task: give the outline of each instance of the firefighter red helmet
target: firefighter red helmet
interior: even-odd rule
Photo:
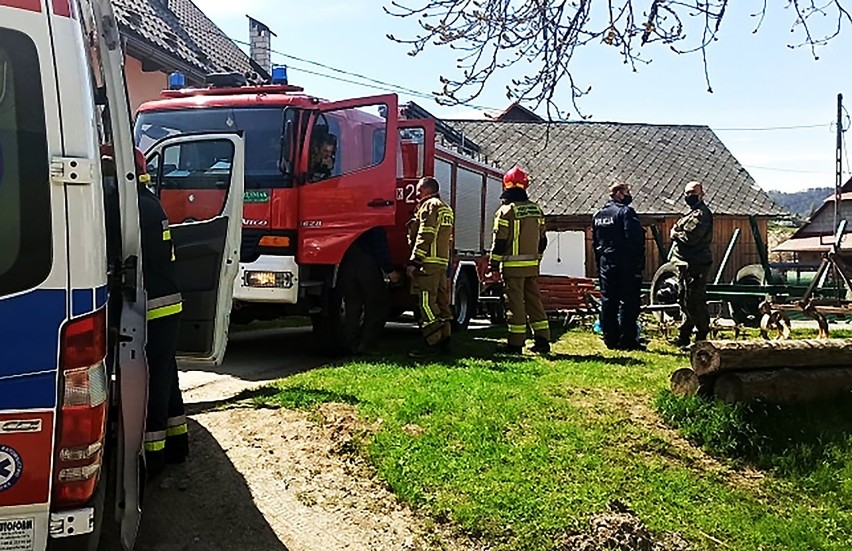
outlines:
[[[516,165],[504,174],[503,181],[503,189],[517,188],[526,189],[528,185],[528,177],[525,171]]]
[[[138,148],[134,148],[134,160],[135,168],[139,182],[145,184],[150,182],[150,175],[147,174],[147,161],[142,151]],[[100,151],[102,157],[106,157],[112,159],[114,154],[114,150],[111,143],[101,144]]]

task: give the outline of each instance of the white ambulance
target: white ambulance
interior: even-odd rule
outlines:
[[[146,311],[130,118],[124,79],[121,40],[109,0],[0,0],[0,551],[133,549],[140,520],[144,465],[142,450],[147,394],[147,369],[144,352]],[[238,268],[243,188],[243,140],[239,134],[192,135],[164,140],[148,151],[149,167],[158,167],[190,154],[198,171],[167,175],[171,187],[226,190],[216,211],[171,228],[184,302],[178,352],[199,362],[218,363],[223,357],[234,277]],[[106,141],[114,145],[121,210],[122,269],[107,277],[104,199],[98,146]],[[152,174],[153,185],[160,188],[163,170]],[[198,159],[208,159],[210,167],[198,166]]]

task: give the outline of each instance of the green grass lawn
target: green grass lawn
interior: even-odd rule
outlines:
[[[417,344],[415,339],[395,339],[387,358],[372,362],[348,362],[294,376],[256,394],[253,401],[268,406],[311,408],[328,401],[351,403],[376,430],[362,435],[357,447],[400,498],[500,550],[555,550],[562,535],[583,529],[590,516],[607,510],[607,503],[616,499],[626,503],[658,538],[677,531],[696,549],[852,549],[852,408],[847,404],[798,409],[737,408],[675,398],[667,391],[669,373],[688,364],[687,357],[661,341],[653,341],[650,352],[623,353],[607,351],[597,337],[586,332],[568,332],[556,343],[552,360],[529,356],[515,360],[492,355],[500,331],[480,330],[457,336],[455,355],[443,361],[422,364],[407,360],[404,352]]]

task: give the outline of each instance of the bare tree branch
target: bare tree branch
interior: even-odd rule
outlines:
[[[708,90],[712,92],[707,48],[716,41],[729,6],[729,0],[609,0],[605,3],[591,0],[391,0],[385,12],[393,16],[417,21],[421,31],[412,38],[387,37],[393,41],[410,46],[409,55],[416,56],[429,47],[446,47],[459,52],[455,75],[439,77],[443,88],[437,94],[439,102],[450,105],[467,104],[480,97],[494,74],[509,68],[521,69],[526,76],[512,80],[506,91],[509,100],[525,102],[535,109],[544,104],[549,119],[561,118],[566,115],[559,107],[557,90],[568,87],[573,112],[582,115],[577,101],[590,92],[590,88],[579,83],[572,72],[572,62],[579,48],[592,44],[612,47],[632,70],[650,61],[642,56],[642,47],[656,43],[665,45],[676,54],[701,53]],[[845,24],[852,24],[852,15],[842,4],[844,0],[788,0],[785,7],[795,18],[791,30],[804,36],[799,44],[787,44],[792,48],[807,46],[818,60],[817,49],[839,36]],[[757,0],[761,5],[751,16],[759,19],[753,32],[761,29],[769,4],[767,0]],[[837,22],[824,34],[815,31],[825,20]]]

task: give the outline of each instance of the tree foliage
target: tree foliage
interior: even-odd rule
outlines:
[[[572,71],[572,61],[578,48],[596,43],[616,49],[625,62],[635,70],[638,64],[647,63],[641,47],[660,42],[676,54],[697,53],[702,56],[708,89],[712,93],[707,60],[707,49],[717,38],[731,3],[726,0],[565,0],[393,0],[385,12],[400,18],[417,20],[421,30],[414,38],[399,38],[388,34],[391,40],[411,46],[410,55],[415,56],[431,46],[448,47],[460,52],[457,77],[442,76],[439,99],[448,105],[475,102],[495,73],[516,65],[523,66],[528,76],[512,80],[506,89],[509,100],[524,100],[536,108],[544,104],[550,117],[561,114],[556,104],[558,85],[565,83],[569,86],[573,105],[577,112],[577,100],[590,91],[580,85]],[[792,19],[792,30],[799,41],[789,47],[807,46],[817,58],[816,48],[838,37],[846,24],[852,24],[852,16],[839,0],[785,0],[772,0],[773,7],[768,7],[769,0],[754,0],[755,33],[760,29],[768,9],[786,9]]]

